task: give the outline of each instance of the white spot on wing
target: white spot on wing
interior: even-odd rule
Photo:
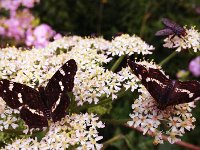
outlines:
[[[35,110],[36,109],[32,109],[26,105],[25,106],[31,113],[36,114],[40,116],[44,116],[43,112]]]
[[[177,92],[181,92],[186,93],[189,95],[189,98],[192,98],[194,94],[195,93],[193,93],[186,89],[175,88],[176,93]]]
[[[150,78],[148,76],[146,79],[146,82],[149,82],[150,80]]]
[[[165,88],[167,85],[164,84],[158,80],[154,79],[155,78],[151,78],[149,79],[153,82],[157,82],[156,83],[163,88]]]
[[[12,90],[14,86],[14,85],[11,81],[9,85],[9,90],[12,91]]]
[[[61,97],[61,94],[60,94],[58,99],[52,108],[52,112],[54,112],[58,105],[59,105]]]
[[[6,93],[6,90],[2,91],[5,93]]]
[[[64,85],[63,87],[62,81],[59,81],[59,84],[61,88],[61,91],[65,90],[64,89]]]
[[[22,96],[22,94],[20,93],[18,93],[18,99],[20,103],[23,103]]]
[[[189,98],[192,98],[194,94],[195,93],[190,93],[189,96]]]
[[[59,69],[60,73],[64,76],[65,76],[65,73],[63,69],[61,69],[63,68]]]

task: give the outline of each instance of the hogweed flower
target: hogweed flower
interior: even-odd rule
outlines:
[[[155,136],[154,143],[154,144],[163,143],[162,134],[166,134],[169,135],[168,140],[171,144],[181,139],[177,138],[184,135],[186,131],[188,131],[193,130],[195,127],[194,122],[196,121],[194,117],[192,117],[191,109],[195,107],[194,102],[186,103],[173,106],[169,106],[165,109],[161,111],[158,107],[158,104],[153,98],[145,89],[144,87],[140,89],[140,92],[142,92],[142,96],[141,94],[138,99],[136,99],[132,105],[133,112],[129,116],[133,119],[127,123],[130,126],[139,127],[143,130],[143,134],[149,133],[154,136]],[[166,126],[165,129],[161,127]]]
[[[112,59],[108,53],[115,41],[108,41],[101,38],[84,38],[76,36],[62,38],[50,43],[44,48],[34,48],[30,50],[25,50],[21,51],[14,47],[12,47],[1,49],[0,54],[0,78],[7,79],[27,85],[37,89],[40,85],[45,86],[48,82],[48,81],[57,70],[65,62],[70,59],[75,59],[78,67],[78,70],[75,78],[73,91],[74,99],[77,105],[83,105],[86,103],[92,104],[90,103],[98,104],[102,95],[106,97],[111,97],[111,99],[116,99],[119,92],[125,88],[125,90],[131,89],[133,91],[138,88],[137,84],[138,80],[130,71],[128,67],[124,68],[119,72],[115,73],[103,67],[103,63],[108,63]],[[18,139],[6,148],[18,147],[23,146],[31,149],[40,147],[41,149],[62,148],[75,147],[78,149],[99,149],[103,146],[98,142],[102,137],[98,135],[97,128],[103,128],[104,126],[95,115],[83,114],[82,115],[75,114],[69,115],[62,121],[54,124],[50,124],[49,131],[43,139],[39,142],[35,139]],[[27,127],[25,124],[21,124],[20,118],[12,119],[16,111],[7,107],[2,111],[1,118],[3,118],[3,122],[0,122],[0,128],[2,131],[8,128],[15,129],[22,128],[24,133],[28,133]],[[141,45],[132,46],[132,48],[135,52],[148,53],[147,51],[151,48],[140,39],[133,36],[133,38],[140,41]],[[142,52],[142,45],[147,48]],[[20,122],[21,126],[14,126]],[[19,110],[16,114],[19,115]]]
[[[128,68],[124,68],[119,73],[115,73],[103,67],[103,63],[108,63],[111,59],[107,53],[112,43],[101,38],[83,38],[76,36],[66,37],[57,40],[51,43],[44,48],[34,48],[30,50],[25,50],[21,51],[14,47],[3,48],[0,52],[0,78],[7,79],[24,84],[37,89],[39,85],[45,86],[48,82],[48,78],[49,80],[61,65],[70,59],[75,59],[78,67],[77,73],[75,77],[73,92],[75,101],[77,105],[84,105],[84,103],[91,103],[98,104],[102,95],[116,99],[118,94],[126,84],[126,89],[127,91],[130,87],[133,92],[137,88],[137,84],[135,82],[137,79],[130,73]],[[52,124],[50,124],[50,130],[39,144],[36,139],[18,139],[12,144],[8,146],[8,148],[24,146],[25,147],[35,147],[42,146],[41,149],[49,149],[49,145],[53,147],[61,147],[65,144],[65,148],[72,146],[76,147],[79,149],[94,149],[95,146],[98,150],[103,146],[98,144],[98,142],[102,137],[98,135],[97,127],[100,128],[104,126],[101,122],[97,122],[97,117],[88,114],[86,115],[75,115],[65,116],[69,119],[67,123],[72,125],[75,128],[69,128],[67,124],[62,127]],[[2,111],[0,124],[0,128],[2,131],[8,129],[22,129],[24,133],[28,134],[27,126],[21,123],[23,121],[19,117],[11,118],[16,115],[19,116],[19,112],[8,107],[2,107]],[[85,118],[86,125],[81,123],[81,117]],[[86,127],[90,126],[89,130],[85,131]],[[65,139],[59,142],[58,139]],[[84,128],[84,132],[80,130]],[[20,123],[20,126],[15,125]]]
[[[42,149],[46,150],[51,149],[71,149],[69,148],[76,149],[83,149],[92,150],[96,149],[99,150],[102,148],[102,144],[99,144],[99,141],[104,137],[97,135],[100,133],[96,130],[102,128],[106,127],[105,126],[101,121],[98,120],[100,119],[93,114],[84,113],[86,114],[76,114],[68,115],[59,122],[53,123],[51,125],[47,134],[39,142],[36,137],[35,139],[30,138],[24,139],[18,139],[13,142],[13,143],[9,144],[4,148],[7,149],[22,149],[26,148],[27,150],[36,149]]]
[[[194,28],[196,27],[190,27],[192,28],[188,29],[185,27],[184,27],[186,31],[186,35],[184,36],[171,35],[165,39],[164,38],[164,42],[165,42],[163,46],[169,48],[176,48],[176,51],[179,52],[186,49],[191,49],[195,52],[196,52],[200,51],[200,33]]]
[[[149,45],[140,38],[135,35],[129,36],[131,35],[125,34],[120,35],[122,36],[118,36],[114,38],[111,42],[111,47],[109,48],[107,53],[113,55],[111,56],[119,55],[117,56],[127,55],[131,55],[135,53],[138,54],[146,55],[148,54],[152,54],[152,52],[154,49],[154,47],[150,45]]]

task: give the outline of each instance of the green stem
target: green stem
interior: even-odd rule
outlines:
[[[115,136],[112,138],[103,143],[103,147],[102,150],[105,150],[107,146],[118,140],[124,139],[124,135],[120,135],[122,134]]]
[[[115,71],[118,67],[125,57],[125,55],[122,55],[122,57],[121,55],[113,65],[110,70],[110,71],[115,72]]]
[[[123,125],[127,123],[129,121],[131,121],[131,119],[117,119],[119,120],[113,119],[101,119],[102,121],[108,124],[117,125]]]
[[[127,135],[118,134],[120,135],[117,135],[112,138],[108,140],[103,143],[103,147],[102,150],[104,150],[110,145],[116,141],[121,140],[125,140],[125,141],[127,145],[130,150],[134,150],[134,149],[129,140],[126,136]]]
[[[175,51],[172,53],[158,64],[162,66],[164,65],[171,59],[177,55],[179,53]]]
[[[26,133],[23,133],[23,130],[9,129],[5,130],[3,130],[4,133],[13,134],[20,135],[24,135]]]

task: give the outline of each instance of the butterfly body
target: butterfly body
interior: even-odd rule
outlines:
[[[77,70],[77,66],[75,60],[71,59],[64,64],[53,76],[49,81],[46,87],[39,87],[38,90],[35,89],[20,83],[10,81],[6,79],[0,79],[0,96],[6,103],[10,107],[14,109],[20,109],[20,116],[30,128],[40,128],[48,126],[48,120],[52,120],[53,122],[60,121],[66,114],[66,110],[70,103],[70,99],[67,93],[72,91],[74,84],[74,77]]]
[[[158,107],[159,109],[163,109],[169,105],[171,95],[174,89],[175,83],[177,81],[173,80],[171,80],[173,81],[169,83],[163,91],[165,92],[162,92],[164,93],[160,92],[160,97],[156,98],[158,99],[158,105],[159,103]]]
[[[133,72],[141,81],[150,94],[155,100],[158,104],[158,108],[160,109],[164,109],[168,106],[191,102],[200,99],[200,83],[197,81],[184,81],[184,82],[176,80],[172,80],[166,77],[160,70],[152,68],[146,68],[142,65],[138,64],[131,60],[128,60],[128,63]]]
[[[165,28],[156,32],[155,35],[158,36],[165,36],[174,35],[172,34],[179,36],[186,36],[186,31],[183,27],[171,20],[167,18],[162,18],[161,22],[162,20],[162,22],[165,26]]]
[[[50,107],[48,101],[50,101],[46,98],[48,98],[48,96],[45,92],[45,88],[43,87],[39,87],[38,90],[41,101],[42,104],[43,102],[42,106],[43,106],[44,113],[47,119],[50,120],[51,118],[51,112]]]

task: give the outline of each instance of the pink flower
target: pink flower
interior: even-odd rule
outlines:
[[[21,2],[19,1],[21,0],[2,0],[1,3],[1,8],[3,8],[7,10],[14,11],[19,7]]]
[[[11,37],[12,39],[12,37],[16,39],[16,40],[20,40],[20,38],[22,38],[24,34],[24,30],[20,27],[21,24],[19,20],[15,18],[11,18],[7,20],[5,20],[5,25],[7,30],[6,35],[7,37]]]
[[[0,28],[0,35],[4,35],[5,33],[5,27],[4,29],[1,25]]]
[[[21,0],[22,5],[28,8],[32,8],[34,6],[35,2],[38,2],[40,0]]]
[[[197,57],[190,62],[189,67],[190,72],[196,77],[200,77],[200,56]]]
[[[46,46],[49,42],[49,40],[53,38],[56,33],[49,25],[45,24],[42,24],[38,26],[33,30],[29,29],[26,34],[26,44],[29,46],[33,45],[34,46],[38,48],[40,48]],[[59,35],[57,35],[58,37],[56,38],[59,38]]]
[[[0,3],[0,7],[3,8],[12,12],[12,11],[16,11],[19,7],[21,5],[28,8],[32,8],[36,2],[39,2],[39,0],[1,0]]]
[[[63,36],[59,33],[58,33],[53,37],[55,41],[56,40],[63,38],[61,37]]]
[[[14,13],[10,14],[10,18],[1,18],[0,21],[0,35],[11,38],[13,38],[18,41],[26,39],[25,38],[25,33],[28,28],[32,27],[32,23],[34,19],[34,17],[30,12],[28,9],[23,9],[22,11],[18,11]]]

